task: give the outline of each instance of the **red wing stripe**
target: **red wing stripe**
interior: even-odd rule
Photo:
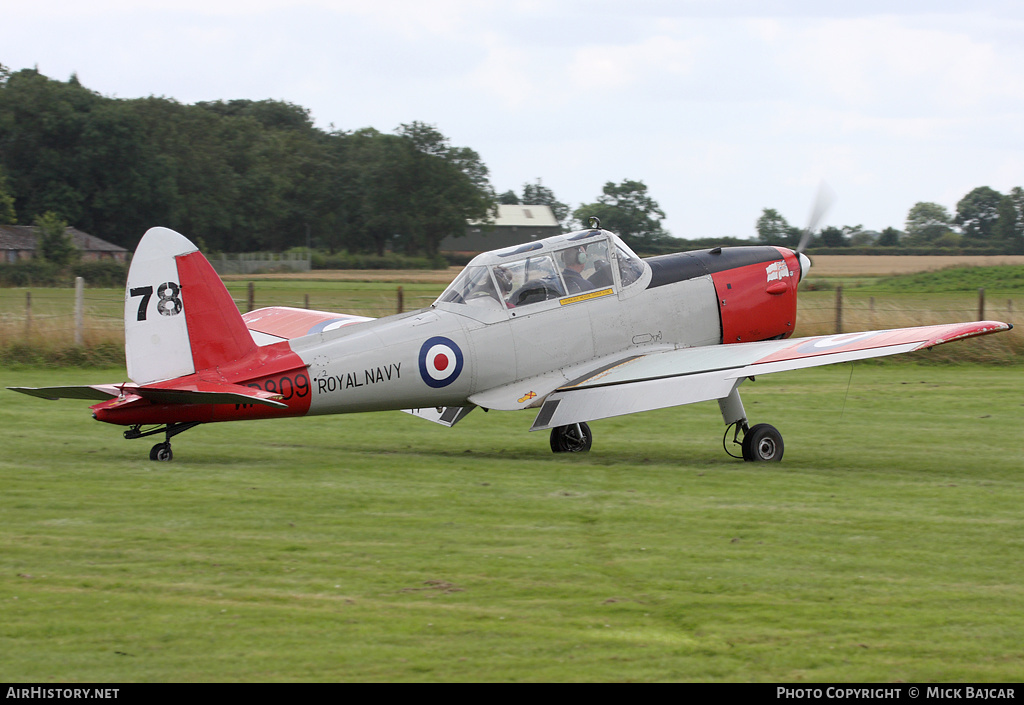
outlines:
[[[793,345],[758,360],[754,364],[785,361],[838,353],[852,352],[907,344],[918,343],[917,349],[929,347],[956,340],[1008,330],[1012,327],[1002,322],[983,321],[977,322],[941,325],[814,337],[793,341]]]

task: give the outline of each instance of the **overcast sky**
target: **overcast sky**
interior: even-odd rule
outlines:
[[[308,108],[318,126],[348,131],[370,126],[386,132],[416,120],[434,124],[456,145],[474,148],[488,167],[498,193],[539,178],[570,206],[595,201],[605,181],[642,180],[667,215],[665,225],[675,237],[750,236],[763,207],[777,208],[793,225],[804,225],[821,180],[837,197],[823,224],[903,227],[907,211],[918,201],[938,202],[951,210],[971,188],[987,185],[1002,192],[1024,184],[1024,2],[1017,0],[823,2],[819,0],[645,0],[590,2],[577,0],[97,0],[3,0],[0,63],[13,70],[33,67],[59,81],[76,73],[84,86],[110,97],[166,96],[184,103],[235,98],[284,100]]]

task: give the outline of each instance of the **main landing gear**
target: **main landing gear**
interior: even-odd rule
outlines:
[[[783,458],[784,445],[781,433],[773,426],[763,423],[749,427],[736,384],[728,397],[719,400],[719,405],[727,427],[723,439],[723,448],[730,456],[753,462],[778,462]],[[732,430],[732,444],[740,446],[741,456],[731,452],[726,442]]]
[[[727,427],[723,440],[723,447],[730,456],[748,461],[763,462],[776,462],[781,461],[784,450],[784,443],[780,432],[773,426],[763,423],[748,428],[745,422],[733,422]],[[733,445],[739,445],[741,449],[741,455],[737,455],[730,451],[726,444],[731,429],[733,433]],[[738,437],[742,430],[742,438]]]
[[[191,422],[187,423],[174,423],[143,431],[141,425],[134,425],[122,435],[127,439],[134,439],[164,433],[165,437],[164,443],[158,443],[151,448],[149,456],[150,460],[168,462],[173,459],[173,455],[170,441],[172,437],[197,426],[201,422]]]
[[[718,400],[723,419],[727,425],[723,441],[723,448],[729,456],[751,462],[778,462],[782,460],[784,449],[784,442],[781,434],[775,427],[765,423],[748,426],[746,415],[738,392],[739,380],[728,396]],[[554,453],[582,453],[590,450],[593,438],[590,428],[586,422],[556,427],[550,431],[550,447]],[[732,436],[732,446],[739,446],[740,455],[730,450],[729,441],[730,432]]]
[[[552,428],[550,436],[550,446],[552,451],[556,453],[579,453],[588,452],[591,448],[593,438],[588,423],[580,423]]]

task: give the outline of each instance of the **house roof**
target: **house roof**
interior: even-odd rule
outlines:
[[[35,226],[0,225],[0,250],[23,250],[34,251],[37,246],[37,235]],[[116,245],[72,227],[68,227],[66,232],[70,235],[73,243],[80,250],[91,252],[128,252],[125,248]]]
[[[495,226],[536,227],[561,227],[548,205],[498,205],[498,211],[495,221]]]

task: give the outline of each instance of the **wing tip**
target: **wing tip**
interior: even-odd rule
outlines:
[[[1009,331],[1014,328],[1013,324],[997,321],[979,321],[967,324],[962,328],[945,337],[936,337],[926,341],[918,346],[917,350],[924,349],[969,338]]]

